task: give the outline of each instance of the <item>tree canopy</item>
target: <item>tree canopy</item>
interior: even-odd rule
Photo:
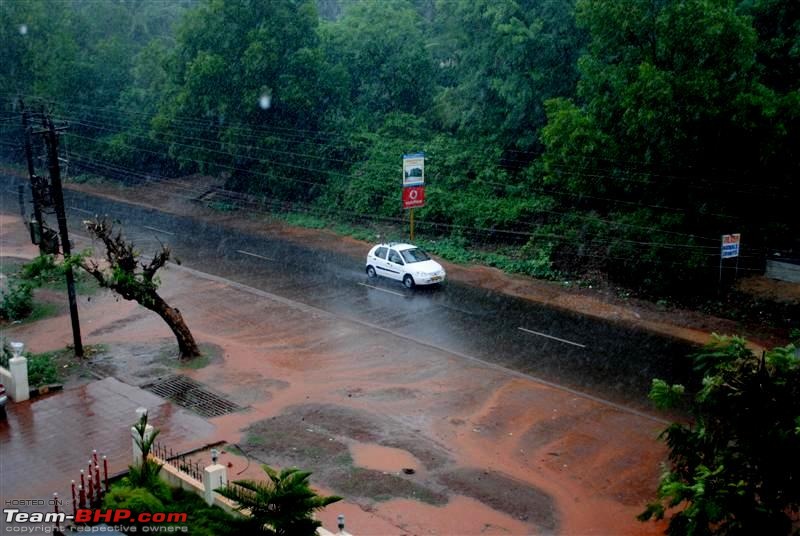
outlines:
[[[650,398],[661,408],[687,408],[691,421],[674,423],[661,434],[669,448],[669,467],[662,478],[658,491],[658,500],[648,506],[640,519],[663,518],[670,511],[669,534],[682,535],[739,534],[789,534],[800,510],[800,461],[797,455],[800,450],[800,356],[793,345],[776,348],[757,356],[748,348],[744,339],[737,337],[717,337],[694,357],[694,370],[700,387],[691,396],[682,385],[669,385],[661,380],[654,380]]]
[[[228,189],[253,196],[265,205],[324,215],[338,222],[359,221],[384,231],[405,218],[399,203],[400,155],[420,151],[427,153],[428,205],[416,213],[419,230],[427,237],[468,243],[490,242],[515,260],[517,269],[540,275],[604,273],[613,281],[658,294],[702,293],[717,277],[720,234],[742,233],[741,271],[758,271],[770,251],[797,251],[800,222],[795,216],[800,156],[800,7],[780,0],[618,0],[394,0],[383,2],[344,0],[214,0],[92,2],[35,0],[0,3],[0,38],[6,47],[0,70],[0,154],[10,159],[19,154],[18,98],[47,107],[70,126],[67,137],[73,169],[131,180],[208,173],[226,178]]]

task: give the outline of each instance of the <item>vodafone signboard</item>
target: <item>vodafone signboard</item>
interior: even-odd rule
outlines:
[[[403,188],[403,209],[410,209],[423,207],[425,203],[425,193],[424,186],[412,186]]]

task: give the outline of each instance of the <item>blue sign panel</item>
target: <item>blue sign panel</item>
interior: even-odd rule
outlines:
[[[740,234],[722,235],[721,259],[739,257],[740,239]]]

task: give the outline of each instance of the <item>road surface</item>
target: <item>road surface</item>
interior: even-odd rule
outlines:
[[[169,245],[184,265],[273,293],[470,358],[490,362],[573,390],[636,409],[650,410],[646,395],[653,377],[680,382],[685,376],[687,355],[693,348],[684,342],[598,319],[551,308],[525,300],[449,281],[441,288],[406,290],[399,282],[365,277],[363,260],[327,251],[319,251],[285,239],[245,233],[193,218],[180,216],[73,191],[64,191],[70,230],[78,237],[86,236],[81,221],[96,214],[108,215],[122,225],[126,234],[144,253],[155,250],[161,242]],[[19,213],[15,178],[3,177],[1,210],[10,213]],[[55,216],[49,218],[55,227]]]

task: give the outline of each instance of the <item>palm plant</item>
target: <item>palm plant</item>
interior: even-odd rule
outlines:
[[[135,440],[137,445],[141,452],[142,460],[139,466],[134,465],[129,467],[129,471],[128,480],[133,487],[141,487],[149,489],[155,488],[159,482],[159,473],[162,465],[152,459],[149,455],[156,438],[161,430],[153,429],[151,433],[147,435],[148,421],[148,417],[146,412],[141,415],[139,421],[133,426],[136,433]]]
[[[313,536],[321,523],[314,518],[312,513],[342,499],[337,496],[321,496],[311,489],[308,482],[311,472],[300,470],[296,468],[286,468],[279,472],[265,464],[261,467],[270,479],[266,481],[240,480],[216,490],[222,495],[236,502],[240,511],[249,510],[251,522],[250,530],[254,533],[275,536]]]

